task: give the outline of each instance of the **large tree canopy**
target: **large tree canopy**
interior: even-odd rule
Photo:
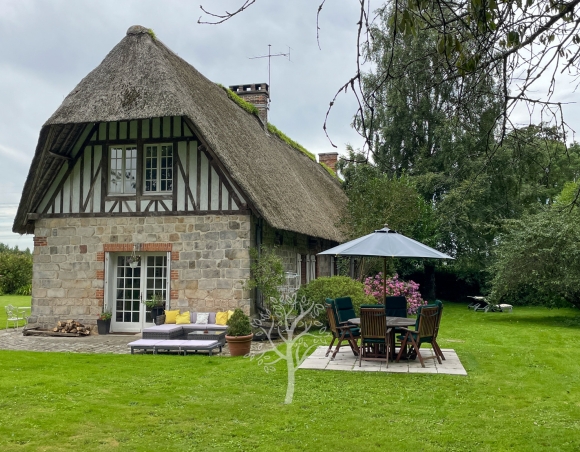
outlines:
[[[339,89],[337,94],[350,88],[359,101],[358,120],[360,130],[372,153],[373,123],[373,92],[364,89],[362,80],[368,58],[368,48],[374,46],[372,28],[388,13],[392,22],[392,41],[396,42],[398,36],[418,35],[422,31],[431,30],[433,37],[411,58],[418,61],[437,58],[438,77],[432,82],[437,85],[444,80],[460,84],[459,94],[451,99],[448,111],[453,115],[468,115],[479,96],[478,84],[469,82],[475,78],[493,76],[497,81],[496,101],[499,108],[493,120],[500,126],[500,139],[516,125],[510,124],[510,114],[518,103],[526,103],[531,109],[540,108],[543,122],[552,121],[566,130],[560,102],[553,102],[552,97],[556,90],[556,75],[564,72],[575,78],[580,67],[579,0],[390,0],[374,3],[369,0],[358,0],[360,7],[357,23],[358,30],[356,70],[352,77]],[[233,17],[249,8],[259,0],[240,0],[239,8],[231,12],[218,12],[201,7],[205,15],[199,19],[199,23],[220,23]],[[393,56],[376,74],[377,79],[386,82],[402,78],[401,61]],[[322,14],[325,7],[334,7],[330,1],[319,0],[318,15]],[[546,80],[550,81],[547,89],[540,89]],[[390,52],[397,52],[394,46]]]

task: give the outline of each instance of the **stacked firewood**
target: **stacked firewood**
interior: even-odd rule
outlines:
[[[89,335],[90,333],[90,328],[85,326],[78,321],[70,320],[65,321],[58,321],[57,326],[53,328],[53,332],[68,333],[72,334]]]

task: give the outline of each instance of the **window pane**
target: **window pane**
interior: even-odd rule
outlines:
[[[110,171],[110,176],[109,191],[113,193],[122,193],[123,188],[122,186],[123,164],[123,149],[115,147],[116,148],[111,148]]]
[[[157,173],[157,158],[158,146],[147,146],[145,154],[145,191],[147,192],[156,191]]]
[[[167,145],[161,147],[161,151],[160,168],[159,166],[160,174],[160,191],[170,191],[172,187],[172,168],[173,164],[172,153],[172,146]]]
[[[125,151],[126,152],[125,165],[125,180],[124,193],[136,193],[136,175],[137,155],[137,151],[136,147],[132,146],[133,147],[128,146]]]
[[[115,146],[110,148],[110,168],[109,193],[136,193],[136,175],[137,153],[137,149],[135,145],[129,145],[127,146]]]

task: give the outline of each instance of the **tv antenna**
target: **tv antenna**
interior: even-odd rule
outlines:
[[[268,58],[268,85],[270,93],[271,91],[271,58],[283,56],[288,58],[288,61],[291,61],[291,49],[288,45],[288,51],[287,53],[283,53],[271,54],[271,44],[268,44],[268,54],[266,55],[259,56],[253,57],[249,57],[249,59],[255,59]]]

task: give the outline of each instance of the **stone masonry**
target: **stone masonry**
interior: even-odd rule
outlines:
[[[103,307],[104,297],[105,252],[131,252],[135,243],[141,251],[171,251],[171,307],[199,311],[215,311],[230,308],[241,307],[246,313],[250,313],[250,292],[243,289],[243,284],[250,276],[250,215],[207,215],[203,216],[183,216],[41,219],[36,222],[33,273],[32,310],[30,322],[44,328],[52,326],[59,320],[74,319],[86,324],[94,324]]]

